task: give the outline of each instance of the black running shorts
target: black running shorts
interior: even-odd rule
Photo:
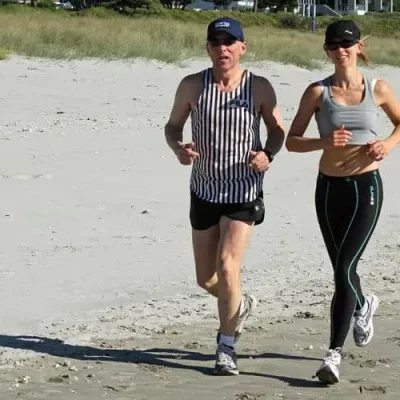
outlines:
[[[249,222],[254,222],[255,225],[259,225],[264,221],[265,211],[262,191],[255,200],[245,203],[232,203],[226,204],[209,202],[201,199],[193,192],[191,190],[190,217],[191,227],[196,230],[205,230],[219,223],[221,217],[224,216],[233,220]]]

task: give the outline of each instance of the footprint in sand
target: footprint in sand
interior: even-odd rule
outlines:
[[[399,345],[400,345],[400,337],[396,336],[396,337],[387,338],[386,341],[390,342],[394,342]]]
[[[235,395],[235,399],[238,400],[257,400],[262,398],[266,396],[265,395],[264,393],[255,393],[243,392],[245,393],[240,393]]]
[[[39,179],[51,180],[52,176],[50,173],[47,173],[43,174],[18,174],[14,175],[4,174],[0,174],[0,179],[14,179],[22,180]]]
[[[367,392],[375,392],[386,393],[386,387],[384,386],[378,386],[372,385],[370,386],[361,386],[359,387],[359,391],[361,394]]]

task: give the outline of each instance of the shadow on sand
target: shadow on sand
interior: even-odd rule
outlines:
[[[204,363],[213,363],[214,359],[214,354],[204,354],[199,352],[180,349],[166,348],[152,348],[143,350],[127,349],[103,348],[67,344],[60,340],[34,336],[22,336],[0,335],[0,347],[7,348],[27,350],[42,354],[46,354],[57,357],[86,361],[131,363],[164,367],[172,369],[190,369],[205,375],[213,375],[213,367],[203,366],[197,364]],[[252,372],[241,371],[240,374],[243,375],[263,377],[280,380],[286,383],[290,386],[299,387],[325,387],[320,382],[309,380],[283,376]],[[289,361],[320,360],[315,358],[295,355],[272,353],[252,354],[238,355],[238,358],[246,359],[249,358],[258,359],[262,358],[269,359],[284,359]]]

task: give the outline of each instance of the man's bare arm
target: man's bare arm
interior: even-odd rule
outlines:
[[[191,89],[190,77],[185,77],[178,86],[175,96],[173,105],[168,122],[165,126],[164,130],[166,141],[169,147],[175,152],[181,147],[183,138],[183,129],[191,111],[190,99]]]
[[[264,149],[268,151],[273,155],[277,154],[281,149],[285,140],[285,131],[283,121],[280,110],[278,106],[275,92],[272,86],[268,80],[262,77],[257,77],[256,82],[255,80],[258,95],[260,100],[260,112],[267,129],[268,137]]]

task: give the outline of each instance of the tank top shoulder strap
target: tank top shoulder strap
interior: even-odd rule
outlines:
[[[377,78],[372,78],[371,81],[371,87],[373,93],[374,91],[374,89],[376,84],[378,80]]]
[[[251,73],[247,70],[245,70],[242,75],[239,85],[236,87],[235,92],[243,92],[243,90],[247,87],[248,83],[250,80]]]
[[[247,71],[246,69],[245,74],[243,78],[243,83],[248,83],[246,84],[252,85],[254,77],[253,73],[248,70]]]
[[[330,87],[330,78],[328,77],[325,78],[319,81],[318,82],[321,88],[322,100],[322,102],[327,101],[329,100],[331,96]]]
[[[212,77],[211,68],[207,68],[202,71],[202,76],[203,88],[206,89],[212,82]]]
[[[365,89],[365,96],[370,95],[371,93],[371,81],[367,76],[363,75],[363,81]]]
[[[363,78],[364,78],[365,94],[365,98],[369,97],[369,99],[373,101],[375,103],[374,89],[377,79],[372,79],[364,75]]]

